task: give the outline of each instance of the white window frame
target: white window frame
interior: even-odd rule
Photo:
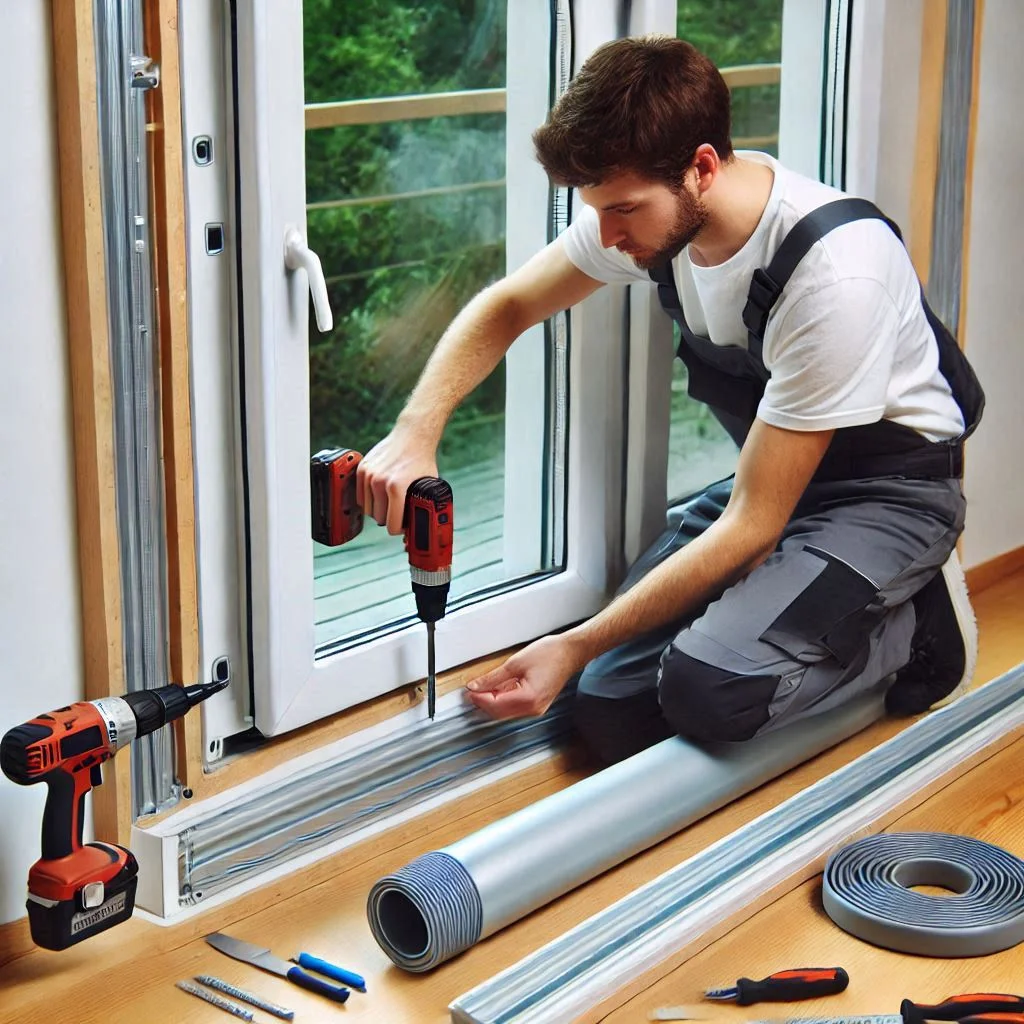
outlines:
[[[826,14],[826,0],[785,0],[782,20],[779,149],[779,161],[789,169],[812,178],[818,178],[821,155],[822,81],[825,60],[824,25]],[[806,125],[817,125],[817,131],[800,131]]]
[[[224,739],[247,730],[253,723],[246,672],[243,603],[238,600],[244,573],[239,401],[235,322],[235,264],[237,237],[232,208],[232,126],[230,100],[230,45],[227,35],[227,9],[222,0],[191,0],[178,11],[187,245],[190,364],[192,387],[193,468],[195,480],[201,676],[212,679],[216,661],[227,658],[234,684],[201,704],[205,764],[216,762],[224,755]],[[223,225],[223,252],[213,255],[206,252],[206,224]],[[192,154],[193,141],[204,136],[212,141],[212,161],[200,165]]]
[[[256,726],[266,735],[278,735],[425,676],[424,628],[418,623],[325,658],[315,658],[313,584],[308,471],[309,419],[307,311],[308,288],[304,273],[287,274],[282,259],[286,225],[305,229],[304,135],[301,12],[300,0],[246,0],[238,6],[238,83],[243,347],[249,530],[251,650]],[[609,586],[618,571],[621,530],[621,329],[624,313],[622,289],[607,289],[571,314],[566,571],[451,612],[437,628],[437,666],[439,671],[527,640],[592,614],[604,604]],[[509,123],[538,125],[546,112],[547,92],[528,85],[548,76],[548,45],[528,48],[509,61]],[[510,193],[539,194],[537,170],[529,165],[526,139],[510,141]],[[541,354],[539,334],[521,343],[509,367],[512,381],[532,377]],[[549,15],[547,0],[516,0],[515,17],[509,19],[510,35]],[[521,228],[510,239],[509,270],[544,243]],[[536,472],[536,465],[508,458],[507,488]],[[522,423],[515,402],[508,407],[511,421]]]

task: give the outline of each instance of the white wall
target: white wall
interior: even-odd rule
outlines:
[[[969,503],[964,545],[965,562],[974,566],[1024,544],[1024,459],[1020,453],[1024,435],[1024,294],[1019,273],[1024,261],[1024,197],[1020,185],[1024,154],[1024,137],[1020,123],[1020,97],[1024,88],[1024,16],[1019,0],[985,0],[976,144],[971,201],[968,283],[963,336],[966,349],[987,393],[985,418],[967,449],[966,485]]]
[[[0,35],[0,94],[9,98],[0,107],[0,134],[5,152],[0,162],[0,325],[0,592],[0,731],[82,697],[82,664],[68,366],[63,295],[53,80],[48,0],[21,0],[3,3],[3,31]],[[0,923],[23,917],[28,868],[38,858],[45,787],[21,788],[0,775],[0,883]]]

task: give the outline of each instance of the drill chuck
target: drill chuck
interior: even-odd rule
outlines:
[[[434,623],[444,617],[450,586],[448,582],[441,584],[425,584],[417,583],[414,579],[412,587],[415,596],[418,618],[425,623]]]
[[[135,691],[125,694],[121,699],[131,708],[137,723],[136,737],[144,736],[154,732],[168,722],[180,717],[187,709],[187,703],[184,698],[184,691],[180,686],[173,685],[165,687]],[[169,694],[165,691],[178,691]]]
[[[191,708],[228,685],[228,680],[209,683],[202,683],[187,687],[171,684],[158,688],[136,691],[126,694],[122,698],[131,708],[137,723],[136,737],[145,736],[182,717]]]

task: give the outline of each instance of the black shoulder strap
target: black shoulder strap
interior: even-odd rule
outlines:
[[[701,339],[690,328],[684,313],[670,262],[650,269],[649,276],[656,283],[660,303],[663,309],[669,314],[679,327],[682,340],[692,348],[699,346]],[[679,355],[687,363],[686,350],[681,348]]]
[[[899,227],[867,199],[846,197],[821,206],[804,216],[787,234],[766,268],[754,270],[742,319],[748,331],[748,351],[764,369],[761,353],[764,334],[770,314],[796,267],[812,246],[837,226],[859,220],[876,219],[883,221],[902,243]],[[922,290],[921,301],[939,347],[939,369],[951,387],[952,393],[963,414],[965,429],[954,447],[973,432],[981,418],[985,403],[984,392],[972,368],[951,334],[929,307]],[[665,308],[683,322],[681,306],[670,265],[650,270],[650,277],[657,283],[659,296]]]
[[[874,204],[865,199],[849,197],[833,201],[806,214],[787,234],[766,268],[758,268],[754,272],[742,317],[751,337],[751,345],[760,348],[771,311],[800,261],[814,244],[835,228],[843,224],[864,219],[879,219],[886,223],[902,242],[902,237],[897,225],[886,217]]]

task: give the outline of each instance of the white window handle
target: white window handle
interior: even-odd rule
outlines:
[[[287,225],[285,233],[285,265],[290,270],[305,269],[313,302],[317,325],[321,333],[330,332],[333,327],[333,318],[320,259],[316,253],[307,246],[302,235],[294,225]]]

